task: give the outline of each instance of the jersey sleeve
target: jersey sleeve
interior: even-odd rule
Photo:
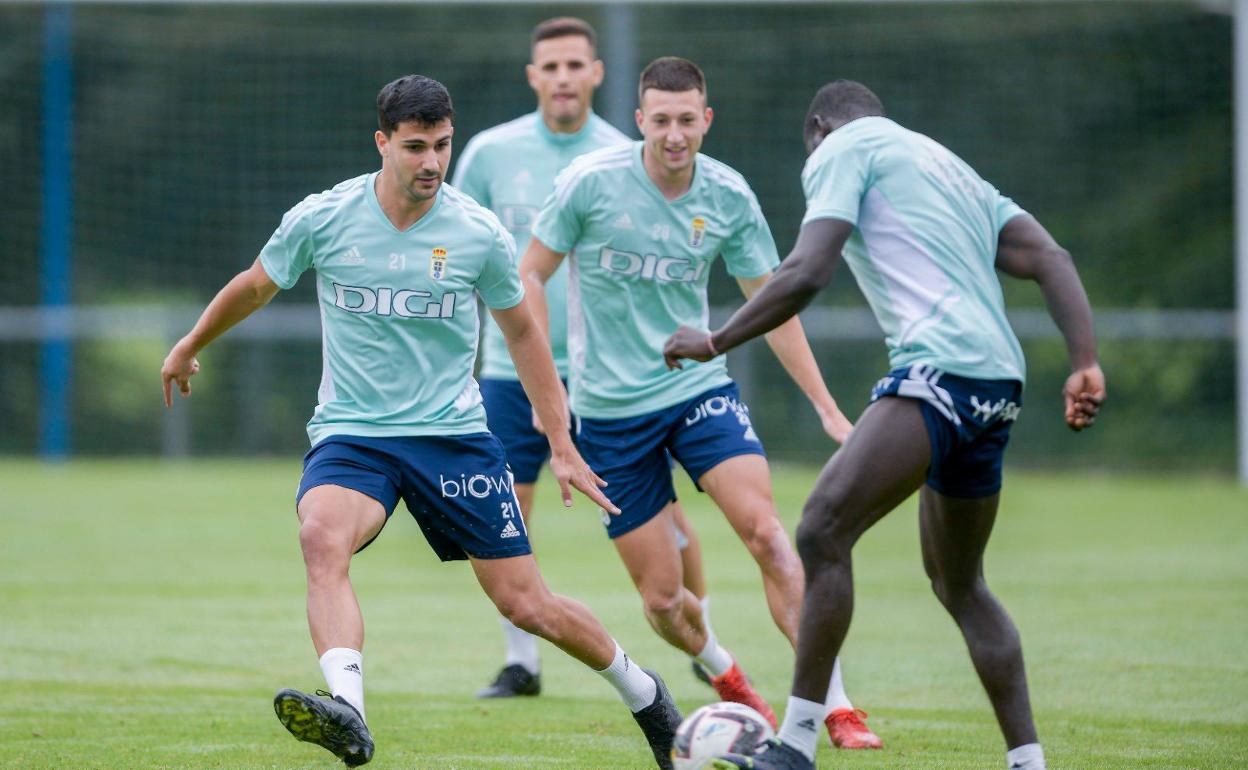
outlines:
[[[775,242],[757,199],[751,191],[747,197],[745,210],[738,217],[739,227],[725,242],[722,248],[722,255],[729,273],[736,278],[756,278],[772,271],[780,264]]]
[[[494,241],[491,245],[477,284],[477,291],[487,307],[494,309],[505,309],[513,307],[520,303],[525,293],[516,262],[516,246],[513,237],[500,225],[496,228]]]
[[[870,171],[870,158],[861,143],[838,143],[835,133],[824,141],[836,143],[826,149],[821,146],[802,173],[802,182],[807,204],[807,209],[801,224],[819,219],[835,218],[857,225],[861,200],[866,192]]]
[[[988,189],[989,200],[993,202],[995,225],[998,233],[1011,218],[1027,212],[1011,199],[1001,194],[993,185],[984,182]]]
[[[312,266],[315,252],[310,219],[311,215],[305,202],[285,213],[281,223],[261,251],[259,257],[262,266],[272,281],[282,289],[289,289],[296,283],[300,275]]]
[[[556,177],[554,189],[542,206],[532,230],[532,235],[553,251],[567,254],[580,239],[583,227],[583,214],[588,186],[585,174],[579,172],[578,166],[575,162]]]
[[[475,136],[466,146],[458,161],[452,181],[452,186],[466,194],[486,208],[491,208],[488,180],[485,168],[486,164],[481,157],[479,144]]]

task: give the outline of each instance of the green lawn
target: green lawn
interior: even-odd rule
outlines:
[[[277,688],[323,686],[303,615],[303,577],[292,500],[300,463],[293,459],[225,462],[83,462],[54,467],[19,461],[0,462],[0,768],[71,770],[161,768],[331,768],[339,765],[322,749],[292,740],[275,720],[269,700]],[[989,579],[1022,630],[1039,729],[1053,768],[1248,768],[1248,494],[1217,478],[1011,474],[987,567]],[[479,702],[470,697],[502,659],[495,616],[464,564],[439,565],[402,507],[382,538],[358,559],[353,575],[366,615],[368,711],[378,746],[375,768],[651,768],[641,736],[605,682],[548,646],[543,647],[546,695],[517,702]],[[1000,769],[1004,747],[955,628],[930,593],[919,562],[915,508],[909,504],[869,533],[856,553],[858,609],[844,655],[848,690],[887,744],[883,752],[847,754],[821,748],[820,767]],[[714,699],[690,674],[685,660],[649,631],[628,581],[588,504],[567,512],[545,497],[532,530],[551,587],[585,601],[639,662],[662,671],[685,710]],[[792,655],[766,613],[754,566],[705,498],[684,486],[681,493],[705,543],[716,630],[778,710],[787,694]],[[810,470],[778,470],[777,497],[791,526],[814,476]]]

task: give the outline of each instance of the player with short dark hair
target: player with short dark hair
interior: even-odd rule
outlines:
[[[288,212],[254,264],[227,284],[165,360],[161,373],[167,404],[175,381],[186,396],[203,347],[265,304],[309,269],[315,270],[322,321],[324,368],[317,406],[307,428],[311,444],[296,497],[300,542],[307,572],[309,627],[330,692],[324,698],[289,689],[278,692],[273,705],[280,721],[296,738],[323,746],[352,767],[369,762],[375,747],[365,721],[363,690],[363,620],[348,574],[351,557],[378,536],[401,498],[441,560],[469,559],[479,583],[503,615],[599,672],[618,692],[644,731],[658,766],[671,768],[667,752],[680,716],[660,678],[635,666],[583,604],[549,592],[534,560],[500,442],[489,433],[473,369],[478,329],[477,296],[501,327],[536,411],[548,426],[552,469],[568,506],[571,486],[614,513],[619,510],[598,489],[604,483],[592,473],[571,442],[564,410],[565,396],[547,344],[529,308],[516,268],[514,241],[494,214],[442,181],[451,156],[453,107],[445,87],[430,78],[410,75],[388,84],[378,96],[379,129],[374,137],[382,168],[309,197]]]
[[[580,18],[560,17],[540,22],[532,33],[531,59],[525,73],[538,102],[536,111],[484,131],[469,140],[457,162],[452,184],[497,214],[523,251],[540,206],[552,190],[555,176],[578,155],[600,148],[628,142],[628,138],[592,111],[592,94],[603,78],[603,66],[596,54],[594,28]],[[486,317],[481,354],[480,384],[491,432],[503,443],[515,481],[515,490],[526,525],[531,526],[536,481],[549,452],[548,442],[534,423],[533,413],[499,328]],[[480,698],[531,696],[541,693],[540,657],[536,637],[501,617],[506,647],[506,662],[490,684],[476,693]],[[566,268],[558,270],[546,287],[550,313],[549,338],[560,377],[567,378]],[[687,587],[699,598],[709,623],[709,601],[701,568],[700,543],[678,505],[674,512]]]
[[[983,555],[998,510],[1003,452],[1020,409],[1025,366],[1021,347],[1007,320],[997,271],[1037,282],[1066,341],[1072,372],[1064,385],[1065,421],[1076,432],[1092,425],[1105,395],[1105,381],[1097,359],[1090,305],[1069,253],[1034,219],[943,146],[884,117],[881,101],[863,85],[842,79],[824,86],[813,100],[803,130],[809,157],[801,177],[808,205],[796,245],[773,279],[716,332],[683,327],[665,344],[665,358],[674,367],[683,359],[706,362],[793,317],[826,285],[842,252],[886,335],[891,370],[873,389],[870,403],[844,447],[824,467],[804,509],[797,537],[807,582],[792,692],[778,740],[757,757],[727,757],[714,764],[719,769],[812,770],[815,751],[813,721],[824,695],[828,673],[848,631],[853,605],[851,551],[861,534],[919,489],[922,560],[936,595],[958,624],[1004,735],[1010,770],[1044,770],[1045,762],[1032,718],[1019,635],[1007,613],[990,591],[983,575]]]
[[[705,79],[692,61],[666,56],[651,63],[641,75],[641,101],[635,117],[644,140],[583,155],[562,172],[536,223],[520,269],[540,320],[545,317],[545,284],[566,259],[570,263],[569,342],[571,404],[577,419],[578,445],[594,471],[607,480],[622,514],[603,521],[641,596],[647,620],[661,637],[705,665],[721,698],[750,705],[774,721],[774,713],[746,678],[739,664],[704,624],[696,599],[681,583],[682,570],[670,517],[675,496],[669,463],[673,457],[722,510],[760,568],[772,619],[794,645],[803,582],[800,563],[776,511],[768,465],[744,404],[722,361],[668,372],[660,357],[663,340],[682,323],[705,324],[710,265],[721,256],[747,297],[764,285],[778,262],[775,245],[757,199],[741,174],[698,151],[714,117],[705,100]],[[797,319],[772,334],[768,342],[820,414],[825,431],[842,441],[851,428],[825,386]],[[838,671],[829,671],[828,730],[836,745],[849,748],[879,747],[880,743],[845,696]]]

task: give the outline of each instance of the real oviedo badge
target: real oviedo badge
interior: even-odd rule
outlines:
[[[695,217],[692,222],[691,234],[689,244],[693,247],[697,247],[701,245],[704,239],[706,226],[706,220],[701,217]]]
[[[447,250],[444,248],[433,248],[430,263],[430,275],[433,280],[440,280],[445,277],[447,265]]]

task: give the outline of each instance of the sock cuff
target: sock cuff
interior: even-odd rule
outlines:
[[[362,662],[362,652],[353,649],[342,647],[328,649],[319,659],[319,663],[323,666],[329,661],[342,658],[357,662]]]

